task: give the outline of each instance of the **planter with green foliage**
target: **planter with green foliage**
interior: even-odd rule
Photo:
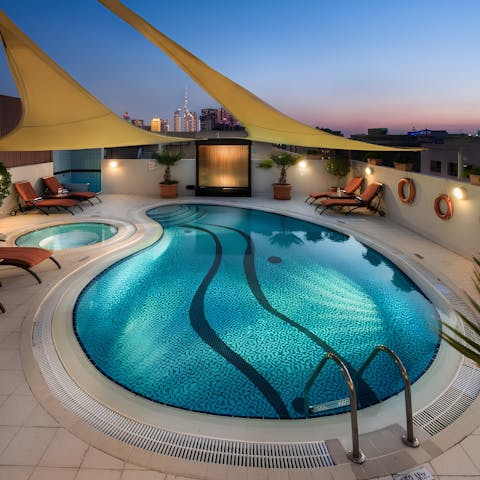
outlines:
[[[171,178],[171,166],[175,165],[179,160],[183,158],[182,154],[178,152],[172,152],[165,150],[160,151],[152,153],[152,158],[156,160],[159,165],[165,166],[164,177],[162,182],[160,182],[160,190],[161,198],[175,198],[177,195],[177,189],[178,181]]]
[[[351,167],[351,163],[349,159],[339,156],[334,157],[330,158],[326,161],[325,167],[327,172],[333,176],[337,177],[337,187],[340,187],[340,184],[343,178],[347,176],[350,171]]]
[[[480,166],[474,166],[464,172],[468,176],[471,184],[480,186]]]
[[[11,175],[5,166],[0,161],[0,207],[5,199],[5,198],[9,196],[11,192],[10,193],[11,183]]]
[[[278,183],[273,183],[274,198],[280,200],[291,200],[291,191],[292,185],[287,182],[287,170],[294,165],[300,160],[300,157],[289,153],[281,153],[279,154],[272,154],[268,159],[263,161],[258,164],[258,168],[266,169],[270,169],[275,166],[280,169],[280,175]]]
[[[379,153],[374,152],[370,152],[365,156],[366,162],[372,165],[382,165],[383,161]]]

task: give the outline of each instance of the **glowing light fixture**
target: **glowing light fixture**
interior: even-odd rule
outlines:
[[[461,200],[466,199],[467,195],[467,192],[465,188],[463,187],[456,187],[453,189],[453,193],[454,197]]]
[[[371,166],[367,166],[365,169],[365,173],[368,175],[369,175],[373,174],[374,170]]]
[[[109,166],[112,168],[117,168],[118,166],[118,162],[114,160],[113,160],[109,162]]]
[[[301,160],[298,164],[299,167],[303,169],[307,167],[307,162],[305,160]]]

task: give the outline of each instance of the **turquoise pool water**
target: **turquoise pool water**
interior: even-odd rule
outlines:
[[[112,225],[104,223],[85,222],[81,223],[72,223],[47,227],[32,231],[17,238],[15,243],[20,246],[42,247],[43,248],[56,251],[90,245],[98,243],[107,240],[112,237],[118,232],[118,228]]]
[[[74,311],[74,327],[81,346],[90,359],[105,376],[139,395],[157,402],[185,409],[221,415],[262,418],[301,418],[304,386],[325,353],[330,350],[340,356],[354,375],[376,345],[381,343],[393,349],[401,359],[413,382],[421,376],[433,360],[438,349],[437,314],[433,306],[407,277],[386,258],[351,237],[317,225],[284,216],[240,208],[202,205],[171,205],[152,209],[147,214],[165,226],[164,237],[152,246],[113,265],[90,282],[79,296]],[[401,391],[404,383],[388,355],[378,355],[358,383],[360,408],[377,403]],[[339,369],[331,361],[312,387],[310,400],[312,404],[325,403],[349,397]],[[338,407],[319,414],[339,413],[349,407]]]

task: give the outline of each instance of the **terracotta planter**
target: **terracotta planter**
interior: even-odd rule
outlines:
[[[472,185],[476,185],[480,186],[480,175],[470,174],[469,177],[470,182]]]
[[[367,160],[368,164],[373,165],[382,165],[383,160],[382,159],[368,158]]]
[[[394,162],[394,165],[395,169],[401,170],[404,171],[409,171],[413,170],[413,164],[411,163],[402,163]]]
[[[290,184],[273,184],[274,195],[274,199],[281,200],[290,200],[291,198],[291,193],[292,185]]]
[[[176,198],[177,196],[177,183],[170,184],[166,184],[160,183],[160,194],[161,198]]]

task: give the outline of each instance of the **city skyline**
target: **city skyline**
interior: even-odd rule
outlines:
[[[430,0],[394,2],[342,0],[334,4],[305,0],[292,4],[286,0],[246,4],[242,8],[214,0],[205,5],[189,0],[180,3],[130,0],[125,4],[208,64],[286,114],[309,125],[341,130],[345,134],[364,133],[371,127],[388,127],[391,132],[405,132],[414,128],[446,129],[451,132],[475,133],[480,127],[480,96],[476,82],[480,71],[475,55],[480,36],[476,25],[480,4],[474,0]],[[173,112],[183,106],[184,86],[188,86],[190,111],[199,113],[202,108],[218,108],[219,104],[202,90],[157,48],[95,1],[73,2],[25,0],[21,2],[0,1],[0,6],[22,30],[81,84],[119,116],[126,111],[148,123],[155,116],[171,120]],[[8,74],[3,52],[0,67],[0,94],[17,95]]]

